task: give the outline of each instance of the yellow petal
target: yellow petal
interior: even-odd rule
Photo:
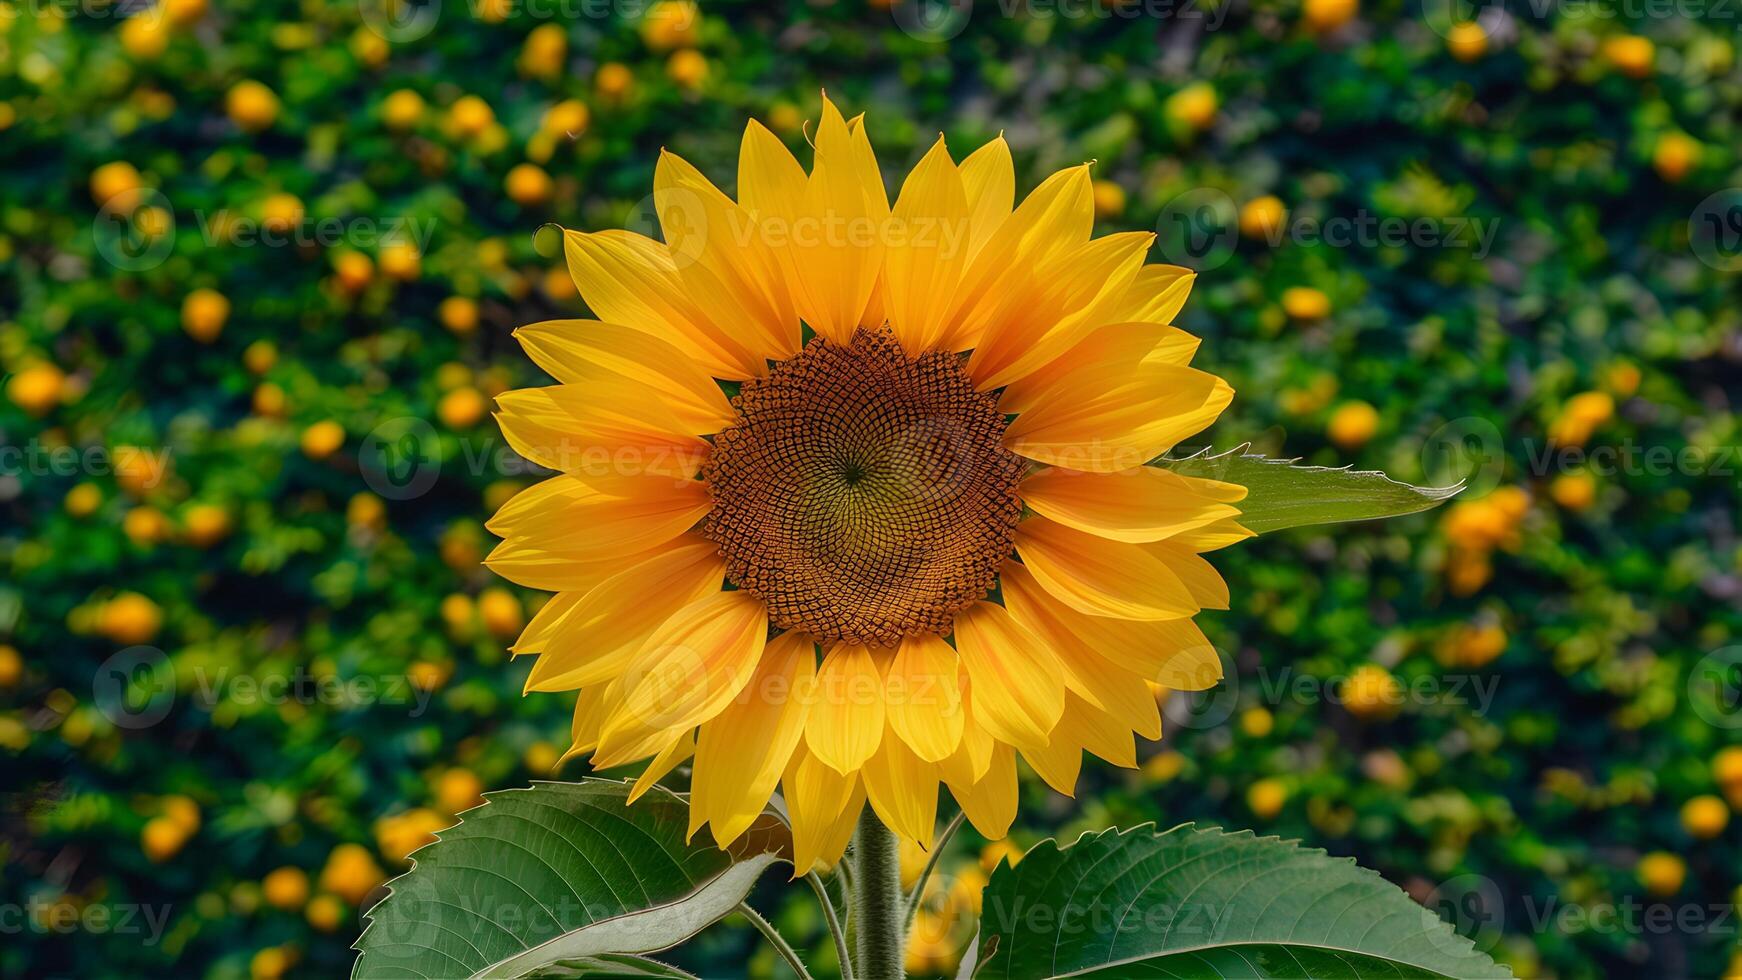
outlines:
[[[1189,617],[1199,611],[1190,591],[1168,564],[1139,545],[1113,541],[1078,531],[1040,517],[1019,524],[1015,544],[1025,566],[1048,592],[1071,607],[1089,615],[1138,620],[1162,620]]]
[[[1084,642],[1054,611],[1054,605],[1047,600],[1044,591],[1023,566],[1012,561],[1002,568],[1000,578],[1005,604],[1014,618],[1052,647],[1065,671],[1067,691],[1109,714],[1147,738],[1156,739],[1162,734],[1158,707],[1142,681],[1156,672],[1115,662]]]
[[[866,799],[865,788],[858,772],[843,774],[815,758],[801,741],[795,749],[782,780],[782,788],[793,832],[795,879],[818,866],[831,867],[838,862],[852,834]]]
[[[815,164],[806,186],[804,213],[792,229],[791,246],[804,279],[800,311],[804,321],[821,336],[845,344],[859,324],[882,266],[887,199],[864,127],[851,131],[835,105],[825,97],[816,139]]]
[[[1005,444],[1014,452],[1042,463],[1095,472],[1107,472],[1145,465],[1215,420],[1232,400],[1233,390],[1219,377],[1177,365],[1145,363],[1136,370],[1112,370],[1099,365],[1066,376],[1034,397],[1034,406],[1017,417],[1005,433]]]
[[[719,592],[687,605],[653,632],[624,669],[622,699],[602,727],[597,765],[612,765],[619,749],[645,730],[688,728],[706,721],[718,714],[748,682],[763,651],[767,632],[766,610],[760,599],[743,591]]]
[[[626,386],[610,382],[619,378],[658,394],[667,409],[692,434],[710,434],[730,425],[736,416],[719,385],[675,346],[651,333],[617,324],[574,319],[548,321],[521,327],[513,334],[532,360],[559,382],[620,390]]]
[[[883,823],[897,834],[915,842],[923,849],[929,849],[933,841],[939,784],[937,766],[922,759],[895,733],[887,732],[881,742],[879,748],[863,767],[862,774],[869,801]]]
[[[960,176],[941,136],[905,181],[889,222],[882,283],[887,294],[886,314],[893,332],[911,357],[927,350],[939,341],[967,260],[968,205]]]
[[[559,767],[571,758],[591,752],[597,745],[599,729],[608,708],[614,702],[617,685],[613,683],[595,686],[581,691],[577,699],[571,723],[571,745],[559,760]]]
[[[1079,746],[1107,762],[1126,768],[1136,768],[1135,746],[1131,728],[1110,713],[1098,709],[1073,693],[1067,696],[1067,707],[1059,725],[1053,733],[1054,740],[1068,742]],[[1143,689],[1144,695],[1153,703],[1155,698],[1140,681],[1134,681],[1131,686]]]
[[[1021,746],[1042,745],[1063,709],[1064,690],[1062,672],[1055,655],[1039,639],[1015,621],[1003,607],[982,600],[957,615],[955,634],[961,662],[970,678],[975,719],[997,739]]]
[[[961,671],[959,675],[962,710],[964,717],[962,736],[955,752],[940,763],[940,775],[958,785],[967,786],[976,783],[983,777],[991,763],[991,757],[995,745],[999,744],[977,719],[972,703],[971,684],[966,671]]]
[[[807,178],[802,167],[778,137],[756,120],[749,120],[741,141],[738,172],[738,199],[742,206],[759,216],[791,216],[798,212],[802,204]]]
[[[1022,747],[1020,751],[1023,759],[1051,788],[1062,795],[1074,797],[1075,785],[1081,769],[1081,745],[1066,737],[1058,737],[1039,747]]]
[[[1111,320],[1163,324],[1171,324],[1188,299],[1196,274],[1193,270],[1171,265],[1146,265],[1138,273],[1112,311]]]
[[[632,804],[654,786],[673,769],[694,753],[696,742],[693,731],[685,730],[652,760],[642,774],[636,778],[627,799],[628,804]]]
[[[662,151],[655,173],[655,207],[679,277],[694,303],[707,312],[714,323],[733,330],[739,343],[768,359],[780,360],[792,355],[800,347],[800,327],[796,308],[776,260],[763,238],[755,233],[755,219],[747,211],[717,189],[700,171],[674,154]]]
[[[1014,202],[1014,170],[1010,149],[1001,134],[971,153],[958,167],[969,211],[969,235],[965,258],[971,262],[1011,214]]]
[[[511,654],[518,655],[542,652],[565,621],[579,604],[586,593],[581,591],[562,592],[551,597],[534,615],[510,649]]]
[[[1233,519],[1227,519],[1174,536],[1177,542],[1199,553],[1213,551],[1258,535]]]
[[[1083,165],[1054,173],[1030,194],[1015,211],[992,231],[966,269],[943,341],[945,348],[956,350],[977,347],[988,324],[1004,307],[1021,308],[1039,285],[1033,270],[1056,255],[1088,242],[1094,216],[1088,167]],[[998,166],[997,159],[988,160],[986,166]],[[996,194],[998,189],[990,186],[985,193]]]
[[[1051,360],[1006,386],[999,400],[1000,411],[1017,415],[1033,408],[1040,396],[1071,373],[1100,367],[1111,372],[1133,372],[1146,363],[1188,365],[1200,344],[1199,339],[1175,327],[1157,324],[1120,322],[1099,327]]]
[[[1193,621],[1185,618],[1165,621],[1138,621],[1087,615],[1060,601],[1031,575],[1032,568],[1008,561],[1000,571],[1000,583],[1014,614],[1018,607],[1067,629],[1078,640],[1078,648],[1092,650],[1115,665],[1178,690],[1202,690],[1213,686],[1222,676],[1221,657]]]
[[[710,824],[714,839],[722,848],[738,838],[764,809],[802,736],[812,697],[815,670],[814,641],[808,636],[789,631],[768,644],[749,683],[718,715],[701,726],[691,784],[691,837],[703,822]]]
[[[1168,540],[1148,543],[1141,547],[1165,563],[1187,588],[1196,604],[1203,608],[1216,609],[1228,609],[1230,597],[1228,587],[1214,567],[1191,548],[1176,541]]]
[[[547,641],[526,682],[526,691],[560,691],[597,684],[619,676],[655,630],[685,607],[720,591],[726,566],[714,543],[696,534],[686,534],[670,548],[626,568],[584,595]]]
[[[594,559],[623,558],[664,544],[693,527],[712,508],[712,501],[703,482],[653,475],[617,474],[605,476],[562,475],[541,482],[511,498],[485,526],[493,533],[511,541],[527,538],[552,551],[590,556]]]
[[[605,401],[601,389],[561,384],[553,387],[515,390],[496,396],[500,410],[495,416],[507,442],[523,457],[546,468],[585,476],[614,473],[652,474],[687,480],[694,477],[710,453],[709,443],[683,432],[684,427],[651,390],[637,386],[613,386],[608,393],[612,401]]]
[[[1019,489],[1023,501],[1039,515],[1080,530],[1119,541],[1138,542],[1161,540],[1238,515],[1238,510],[1228,502],[1245,498],[1245,488],[1236,485],[1184,477],[1158,467],[1141,467],[1113,473],[1087,473],[1058,468],[1045,469],[1023,481]]]
[[[567,593],[585,593],[626,566],[664,549],[664,544],[635,554],[602,558],[589,551],[569,549],[556,550],[543,545],[535,537],[522,537],[500,542],[485,562],[492,572],[508,580],[530,588]]]
[[[766,373],[766,362],[691,302],[666,245],[628,231],[610,230],[590,234],[565,229],[564,242],[568,268],[586,304],[600,319],[634,328],[667,340],[714,377],[739,381]]]
[[[828,653],[817,672],[815,702],[806,723],[805,741],[812,754],[821,762],[843,773],[859,770],[876,749],[883,736],[886,710],[883,673],[874,654],[864,646],[841,643]]]
[[[956,751],[962,734],[964,716],[961,703],[956,651],[941,638],[929,633],[903,639],[891,663],[886,681],[886,700],[889,725],[921,759],[932,762],[942,761]]]
[[[1014,751],[1011,746],[1000,743],[994,746],[990,755],[989,766],[979,780],[966,784],[951,782],[948,787],[975,830],[988,840],[997,840],[1005,836],[1016,815],[1018,799],[1018,786]]]

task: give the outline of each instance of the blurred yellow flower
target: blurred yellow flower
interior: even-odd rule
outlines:
[[[359,292],[368,286],[374,277],[374,264],[368,256],[358,251],[347,249],[337,253],[333,260],[336,279],[341,289],[349,293]]]
[[[1377,410],[1370,404],[1364,401],[1350,401],[1338,406],[1331,416],[1327,426],[1327,434],[1330,440],[1341,449],[1353,451],[1365,445],[1378,431],[1380,420]]]
[[[1643,855],[1636,868],[1637,878],[1649,893],[1658,897],[1668,897],[1680,891],[1686,878],[1686,865],[1684,860],[1678,856],[1664,851],[1657,851]]]
[[[700,52],[685,48],[674,52],[667,61],[666,68],[667,76],[681,88],[692,90],[699,88],[708,75],[709,67],[707,60]]]
[[[189,542],[199,548],[210,548],[229,535],[231,529],[231,516],[224,507],[213,504],[199,504],[189,508],[184,518],[184,526]]]
[[[1331,313],[1331,299],[1323,292],[1313,287],[1295,286],[1284,290],[1281,296],[1281,303],[1285,313],[1291,318],[1298,321],[1309,321],[1322,319]]]
[[[1215,89],[1207,82],[1195,82],[1173,93],[1166,101],[1164,111],[1168,118],[1178,124],[1193,130],[1205,130],[1213,124],[1217,115],[1219,102]]]
[[[384,124],[391,130],[402,131],[408,130],[416,126],[421,119],[425,110],[425,102],[417,92],[407,89],[398,89],[382,101],[381,116]]]
[[[305,213],[303,202],[295,195],[284,192],[270,194],[263,201],[260,208],[262,227],[281,234],[290,232],[303,221]]]
[[[509,198],[524,207],[532,207],[542,204],[548,200],[551,194],[552,184],[551,178],[543,169],[532,163],[520,163],[510,170],[506,177],[505,188]]]
[[[590,111],[585,104],[577,100],[569,99],[555,104],[547,110],[541,120],[540,126],[542,130],[553,135],[567,137],[577,137],[587,129],[590,121]]]
[[[41,417],[61,403],[66,381],[64,373],[56,366],[45,361],[38,361],[18,372],[8,381],[6,389],[8,399],[28,414]]]
[[[0,688],[13,688],[18,684],[23,672],[23,664],[22,659],[17,649],[9,644],[0,644]]]
[[[154,863],[162,863],[172,858],[182,850],[192,832],[171,818],[159,816],[150,820],[145,824],[141,833],[141,847],[146,857]]]
[[[1668,183],[1680,183],[1703,152],[1701,144],[1684,133],[1677,131],[1671,131],[1658,138],[1653,151],[1653,168]]]
[[[1615,406],[1613,397],[1605,391],[1588,391],[1579,394],[1568,400],[1559,415],[1550,426],[1548,433],[1550,440],[1559,445],[1577,447],[1589,441],[1596,429],[1607,423],[1613,417]]]
[[[1282,201],[1274,195],[1264,195],[1246,202],[1241,208],[1238,215],[1238,226],[1241,234],[1249,239],[1270,243],[1277,243],[1286,218],[1286,209]]]
[[[1560,474],[1551,482],[1549,490],[1550,497],[1563,509],[1574,512],[1581,512],[1589,508],[1595,501],[1597,487],[1595,477],[1588,471],[1582,470]]]
[[[403,282],[413,281],[420,277],[422,269],[422,256],[417,247],[409,242],[395,242],[384,246],[378,253],[378,262],[381,272],[390,278]]]
[[[122,21],[119,31],[122,47],[130,56],[143,61],[154,60],[163,54],[169,44],[171,23],[151,10],[144,10]]]
[[[311,459],[318,460],[324,459],[336,452],[344,443],[345,433],[341,424],[333,420],[322,420],[305,428],[300,439],[300,446],[303,453]]]
[[[1402,689],[1395,677],[1383,667],[1376,664],[1363,664],[1342,681],[1340,693],[1344,707],[1354,716],[1363,720],[1384,720],[1397,716],[1402,704]]]
[[[84,482],[73,487],[67,494],[64,500],[64,508],[69,515],[75,518],[85,518],[96,512],[103,502],[102,489],[92,482]]]
[[[473,427],[483,418],[489,407],[484,397],[476,388],[462,387],[449,392],[440,399],[437,406],[438,419],[449,429],[461,430]]]
[[[448,117],[450,125],[459,136],[469,138],[478,136],[495,123],[494,113],[489,104],[476,95],[465,95],[455,101],[449,110]]]
[[[373,856],[358,843],[341,843],[332,850],[319,876],[319,888],[337,895],[353,906],[359,905],[386,878]]]
[[[239,82],[230,89],[226,96],[226,113],[238,127],[247,132],[259,132],[271,127],[276,120],[280,109],[280,103],[275,93],[263,83],[251,79]]]
[[[1265,778],[1257,781],[1247,788],[1246,802],[1249,809],[1261,820],[1272,820],[1279,814],[1289,795],[1287,787],[1277,778]]]
[[[675,48],[693,46],[698,40],[700,28],[700,13],[696,4],[688,0],[659,0],[648,9],[641,22],[640,31],[644,43],[653,51],[664,52]]]
[[[516,636],[525,625],[524,611],[518,598],[508,590],[498,587],[493,587],[483,591],[478,598],[478,612],[487,630],[493,635],[504,639]]]
[[[1714,795],[1707,794],[1694,797],[1685,802],[1680,813],[1681,823],[1690,836],[1700,840],[1708,840],[1716,837],[1724,831],[1730,819],[1730,811],[1724,800]]]
[[[448,297],[438,305],[438,318],[444,327],[455,334],[468,335],[477,329],[479,315],[477,303],[471,298],[457,295]]]
[[[1355,17],[1359,10],[1359,0],[1304,0],[1302,11],[1305,22],[1310,31],[1317,33],[1328,33],[1341,27]]]
[[[428,808],[415,808],[404,812],[379,818],[375,825],[377,848],[384,857],[393,862],[404,862],[412,851],[436,839],[436,833],[452,824],[451,820]]]
[[[93,202],[99,206],[111,205],[122,211],[129,211],[137,204],[142,186],[142,176],[131,163],[124,161],[115,161],[100,166],[93,171],[90,177],[90,191]]]
[[[311,927],[322,933],[330,933],[336,931],[343,921],[346,912],[340,899],[331,894],[320,894],[310,900],[305,910],[305,918]]]
[[[161,511],[149,506],[138,506],[130,509],[123,518],[123,532],[135,545],[146,546],[162,542],[168,538],[170,531],[169,521]]]
[[[1108,180],[1095,180],[1092,187],[1095,214],[1099,218],[1115,218],[1122,214],[1126,206],[1126,193],[1118,183]]]
[[[1488,46],[1488,31],[1480,24],[1473,21],[1462,21],[1451,25],[1446,37],[1448,50],[1456,60],[1467,63],[1476,61],[1486,53]]]
[[[567,53],[567,39],[563,25],[553,22],[540,25],[531,32],[524,43],[518,62],[521,72],[527,75],[548,80],[557,77],[561,72]]]
[[[104,603],[98,615],[97,631],[117,644],[134,645],[147,643],[157,635],[162,623],[162,614],[158,605],[145,596],[132,592],[123,592]]]
[[[308,875],[302,869],[292,866],[283,866],[269,873],[262,879],[262,893],[267,903],[280,910],[295,911],[301,909],[308,898],[310,885]]]
[[[181,310],[181,320],[184,331],[196,341],[209,344],[216,340],[223,330],[231,309],[228,299],[222,294],[210,288],[199,288],[189,293],[184,299]]]
[[[627,97],[633,85],[633,74],[627,66],[618,62],[608,62],[600,67],[595,77],[595,86],[598,93],[602,98],[613,101],[622,101]]]
[[[1655,60],[1655,47],[1651,39],[1636,35],[1618,35],[1607,38],[1602,47],[1603,56],[1618,70],[1633,79],[1644,79],[1652,73]]]
[[[483,783],[471,770],[460,767],[446,769],[435,781],[433,794],[436,805],[444,814],[456,815],[483,803]]]

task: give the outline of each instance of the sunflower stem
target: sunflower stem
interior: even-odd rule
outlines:
[[[903,976],[904,954],[905,912],[900,880],[899,846],[893,833],[881,823],[868,803],[861,812],[854,840],[854,859],[852,916],[856,943],[856,980],[899,980]]]

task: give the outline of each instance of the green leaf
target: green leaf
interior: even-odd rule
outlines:
[[[1292,527],[1394,517],[1430,509],[1464,489],[1462,484],[1439,488],[1419,487],[1393,480],[1382,472],[1299,465],[1295,459],[1281,459],[1246,453],[1244,445],[1213,456],[1208,448],[1183,459],[1162,458],[1153,463],[1185,476],[1212,479],[1245,486],[1249,496],[1235,505],[1241,509],[1240,524],[1259,534]]]
[[[735,909],[769,865],[790,857],[790,836],[778,818],[767,813],[726,852],[704,835],[685,843],[690,810],[685,799],[657,786],[632,805],[627,804],[628,783],[588,778],[577,783],[539,783],[529,788],[488,794],[486,802],[414,854],[414,869],[391,882],[390,894],[368,912],[369,923],[358,941],[353,977],[519,977],[564,961],[600,965],[607,954],[642,954],[670,948]],[[623,960],[612,967],[621,970],[644,965]]]
[[[1048,840],[1027,853],[1016,867],[999,866],[982,896],[979,978],[1136,977],[1218,977],[1301,978],[1408,977],[1506,978],[1512,975],[1375,872],[1296,843],[1186,824],[1157,835],[1152,826],[1088,834],[1066,848]]]
[[[529,975],[544,980],[601,980],[606,977],[615,980],[698,980],[694,974],[654,960],[625,954],[606,954],[574,960],[565,960],[540,969]]]

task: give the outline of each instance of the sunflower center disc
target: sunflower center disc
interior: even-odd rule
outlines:
[[[987,594],[1010,548],[1022,508],[1015,492],[1025,464],[999,443],[1006,424],[993,398],[977,393],[953,353],[933,352],[911,360],[891,336],[860,329],[848,346],[815,339],[802,352],[774,367],[767,378],[746,381],[734,403],[741,417],[719,435],[704,474],[715,502],[704,532],[721,547],[732,582],[764,599],[772,623],[829,640],[888,646],[906,635],[949,632],[955,613]]]

